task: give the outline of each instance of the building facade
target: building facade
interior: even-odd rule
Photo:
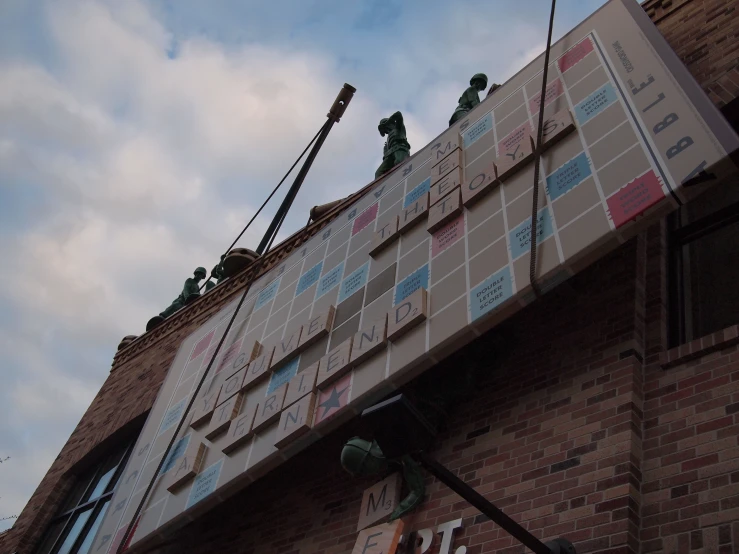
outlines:
[[[717,186],[643,230],[548,292],[399,388],[410,397],[421,394],[429,380],[441,380],[461,367],[483,367],[483,377],[472,393],[454,405],[435,440],[432,455],[541,539],[567,537],[580,552],[739,552],[739,298],[734,277],[739,277],[739,195],[735,181]],[[247,271],[211,291],[117,353],[108,378],[12,529],[0,536],[0,553],[97,552],[93,538],[110,504],[127,459],[184,340],[237,298],[249,276]],[[354,547],[363,492],[378,479],[352,477],[340,466],[339,453],[346,440],[363,432],[359,418],[349,418],[325,436],[259,476],[250,485],[196,515],[186,524],[130,550],[136,552],[349,553]],[[642,7],[715,105],[736,131],[739,96],[739,3],[734,0],[648,0]],[[525,552],[522,545],[439,482],[427,476],[425,501],[404,520],[405,532],[431,530],[432,544],[418,546],[418,552]],[[346,208],[370,188],[348,198],[272,251],[264,269],[273,268],[328,226]],[[64,539],[72,528],[82,533],[75,541]]]

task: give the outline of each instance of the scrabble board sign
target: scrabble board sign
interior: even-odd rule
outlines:
[[[146,544],[249,484],[368,406],[535,299],[529,277],[534,168],[533,159],[543,72],[543,54],[455,124],[383,179],[286,260],[254,283],[158,476],[154,473],[235,309],[235,301],[181,344],[95,540],[94,553],[115,552],[150,480],[157,480],[136,523],[130,545]],[[738,139],[634,0],[612,0],[552,46],[544,103],[543,153],[540,162],[537,231],[537,284],[544,293],[694,196],[737,173],[730,157],[738,148]],[[438,110],[451,113],[455,106],[443,105]]]

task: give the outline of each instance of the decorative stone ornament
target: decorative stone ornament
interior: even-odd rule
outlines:
[[[257,253],[249,249],[243,248],[234,248],[224,257],[222,264],[222,270],[221,274],[223,279],[231,277],[239,273],[247,267],[259,257]]]
[[[122,339],[117,348],[117,350],[120,350],[126,347],[139,337],[135,335],[127,335]]]

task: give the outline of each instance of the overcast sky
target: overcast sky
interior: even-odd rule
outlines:
[[[4,285],[0,291],[0,458],[11,457],[0,465],[0,517],[19,514],[107,376],[117,344],[124,335],[143,333],[146,321],[169,305],[197,265],[210,268],[325,120],[325,114],[345,81],[358,90],[340,125],[335,126],[288,216],[282,237],[305,224],[310,206],[345,196],[369,182],[381,160],[382,142],[376,122],[398,109],[404,113],[413,152],[443,130],[472,74],[484,71],[492,81],[503,82],[544,50],[549,5],[543,1],[507,2],[492,0],[351,0],[211,1],[182,0],[56,1],[0,0],[0,276]],[[601,5],[602,0],[559,0],[554,34],[559,37]],[[254,249],[277,204],[239,244]],[[0,531],[13,522],[0,522]]]

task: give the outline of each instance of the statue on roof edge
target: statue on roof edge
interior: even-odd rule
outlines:
[[[186,279],[182,291],[178,297],[173,301],[171,305],[162,312],[159,315],[165,319],[189,303],[200,295],[199,288],[199,283],[206,277],[207,273],[204,267],[199,267],[195,269],[193,277]]]
[[[459,99],[458,105],[449,121],[449,126],[451,126],[466,115],[470,111],[480,103],[478,92],[484,91],[487,86],[488,79],[486,75],[482,73],[478,73],[473,76],[470,81],[470,85]]]
[[[383,150],[383,160],[375,174],[376,179],[389,171],[394,167],[399,164],[410,156],[410,145],[407,140],[406,134],[406,130],[401,112],[397,111],[388,118],[383,118],[379,123],[378,128],[380,135],[387,138]]]

